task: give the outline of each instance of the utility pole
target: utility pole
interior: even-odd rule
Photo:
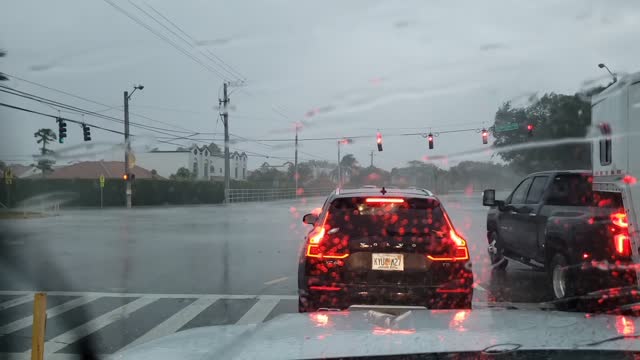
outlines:
[[[294,175],[296,192],[296,196],[297,198],[298,190],[298,177],[299,179],[298,170],[298,126],[296,123],[295,134],[295,147],[294,168]]]
[[[373,160],[374,152],[372,149],[370,152],[370,167],[373,168]]]
[[[130,157],[131,147],[129,139],[130,135],[129,120],[129,101],[131,97],[136,90],[143,90],[144,86],[142,85],[134,85],[132,92],[124,91],[124,126],[125,148],[125,156],[124,173],[126,176],[126,206],[129,210],[132,206],[132,187],[131,183],[134,177],[129,172],[131,168],[129,161]]]
[[[129,123],[129,95],[128,91],[124,91],[124,131],[125,145],[124,174],[129,174],[129,161],[130,145],[129,138],[130,134]],[[127,178],[125,182],[126,182],[126,206],[129,210],[132,206],[132,198],[131,179]]]
[[[224,128],[224,144],[225,148],[224,150],[225,164],[224,183],[225,199],[225,203],[229,203],[230,177],[230,163],[229,142],[229,138],[228,115],[227,106],[230,100],[228,97],[228,83],[224,81],[223,86],[223,99],[218,101],[222,105],[223,111],[222,116]]]
[[[340,188],[342,184],[342,177],[340,159],[341,159],[340,154],[340,150],[341,140],[338,140],[337,144],[338,146],[338,187]]]

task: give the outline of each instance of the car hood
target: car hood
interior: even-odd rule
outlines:
[[[480,309],[476,310],[413,310],[396,317],[372,311],[326,312],[303,314],[284,314],[267,322],[255,325],[203,327],[179,332],[115,354],[113,358],[124,360],[133,359],[294,359],[448,352],[477,352],[486,349],[511,349],[517,347],[521,350],[562,349],[625,350],[640,351],[640,340],[623,339],[594,343],[624,335],[633,335],[640,324],[640,318],[626,316],[600,315],[533,310]]]

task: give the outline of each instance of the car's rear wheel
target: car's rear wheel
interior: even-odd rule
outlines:
[[[508,264],[508,260],[504,256],[504,250],[498,236],[497,232],[494,231],[489,234],[489,241],[488,252],[491,264],[494,270],[505,270]]]

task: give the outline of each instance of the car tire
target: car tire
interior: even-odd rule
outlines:
[[[561,309],[566,309],[574,306],[571,299],[575,296],[574,286],[574,282],[572,279],[572,273],[568,267],[569,263],[565,255],[561,253],[557,253],[552,256],[547,268],[548,270],[548,274],[550,291],[554,301],[556,301],[556,306]]]
[[[504,249],[498,235],[496,231],[492,231],[488,236],[489,245],[488,248],[488,252],[491,265],[493,270],[505,270],[508,264],[508,259],[504,255]]]

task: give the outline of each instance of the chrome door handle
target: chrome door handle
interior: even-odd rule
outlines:
[[[529,213],[530,218],[531,217],[534,217],[538,215],[534,213]]]
[[[513,215],[517,215],[519,213],[515,211],[513,211],[509,212]]]

